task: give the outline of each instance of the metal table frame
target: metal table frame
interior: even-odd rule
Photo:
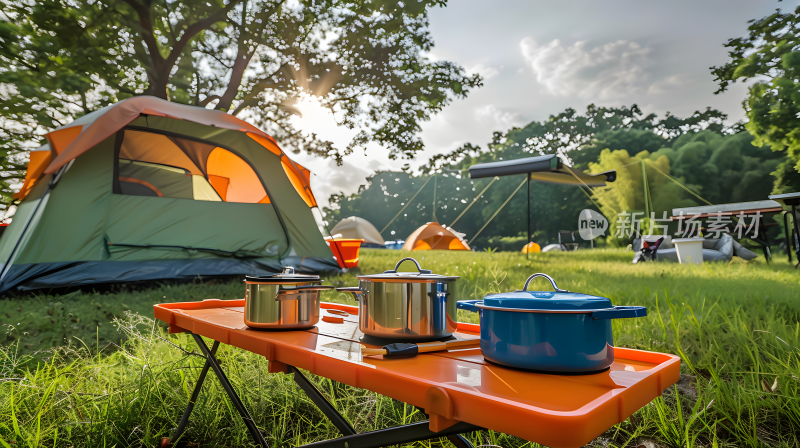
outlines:
[[[796,241],[800,243],[800,226],[798,226],[797,217],[797,206],[800,201],[796,199],[793,201],[786,201],[791,208],[791,213],[790,211],[792,222],[793,231],[792,233],[789,229],[788,219],[789,213],[784,212],[784,227],[787,246],[787,252],[790,265],[792,261],[791,251],[795,250],[798,262],[794,265],[796,270],[800,265],[800,248],[796,248],[795,242],[791,236],[795,236]],[[790,234],[794,233],[794,235]]]
[[[295,366],[287,366],[288,373],[293,373],[294,380],[320,410],[344,436],[339,438],[307,444],[302,447],[327,448],[369,448],[409,443],[436,438],[445,437],[458,448],[473,448],[472,444],[460,434],[484,429],[477,426],[462,422],[456,424],[437,433],[430,430],[428,420],[424,421],[380,430],[358,433],[352,426],[305,376]],[[213,370],[229,398],[241,417],[254,441],[260,446],[265,448],[269,446],[225,374],[215,356],[221,342],[215,340],[210,350],[199,334],[190,333],[203,353],[206,361],[199,375],[187,407],[177,427],[170,438],[162,439],[160,447],[173,446],[183,435],[209,369]]]
[[[763,229],[776,224],[764,224],[765,215],[769,213],[776,213],[782,210],[780,208],[769,208],[729,211],[717,213],[702,213],[694,215],[689,214],[672,216],[669,219],[673,221],[679,221],[692,218],[701,220],[711,218],[718,216],[724,216],[736,219],[741,214],[748,217],[758,215],[759,219],[758,228]],[[746,233],[742,236],[760,245],[766,262],[770,263],[772,259],[772,255],[769,246],[771,246],[765,229],[763,237],[758,237],[748,236]]]
[[[791,212],[782,211],[783,216],[786,245],[788,260],[791,265],[792,261],[792,250],[797,255],[798,262],[795,266],[796,270],[800,265],[800,247],[795,245],[800,243],[800,226],[798,226],[798,212],[797,207],[800,206],[800,192],[771,195],[768,198],[786,206],[790,207]],[[790,230],[788,221],[789,215],[791,215],[794,230]]]

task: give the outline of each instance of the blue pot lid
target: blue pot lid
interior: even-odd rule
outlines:
[[[533,274],[528,278],[522,290],[512,292],[486,295],[483,300],[483,305],[490,307],[527,310],[549,310],[572,311],[605,309],[613,307],[609,298],[602,297],[567,291],[558,288],[554,280],[546,274]],[[555,291],[527,291],[528,286],[533,279],[538,277],[543,277],[550,281]]]
[[[610,299],[602,297],[570,292],[534,291],[517,291],[505,293],[492,294],[484,297],[483,302],[484,306],[503,308],[535,310],[589,310],[606,309],[612,307]]]

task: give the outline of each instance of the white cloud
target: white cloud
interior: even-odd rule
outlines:
[[[651,70],[653,63],[650,57],[651,50],[635,42],[620,40],[598,46],[592,46],[586,41],[580,41],[568,46],[563,45],[559,39],[540,45],[529,36],[519,43],[523,56],[535,73],[537,81],[551,93],[557,95],[575,95],[580,97],[598,99],[613,99],[646,93],[651,85]]]
[[[487,66],[481,63],[465,70],[469,74],[479,74],[486,80],[490,79],[498,75],[499,75],[500,71],[496,68],[489,66]]]
[[[502,111],[492,104],[488,104],[475,109],[474,116],[479,123],[492,126],[500,126],[505,130],[520,122],[519,114],[510,112]]]
[[[661,94],[674,89],[686,83],[686,80],[681,80],[678,76],[674,75],[658,81],[657,81],[651,85],[648,89],[647,94]]]

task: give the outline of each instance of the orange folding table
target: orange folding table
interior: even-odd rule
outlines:
[[[606,372],[587,375],[558,375],[527,372],[499,366],[485,361],[478,347],[423,353],[411,358],[394,359],[361,355],[361,346],[378,347],[358,330],[358,307],[323,302],[320,321],[314,329],[295,331],[262,331],[249,329],[243,322],[244,300],[209,300],[198,302],[159,304],[154,306],[155,317],[167,323],[171,333],[190,332],[206,358],[188,406],[174,434],[161,445],[178,440],[186,426],[208,370],[213,370],[257,443],[266,448],[266,442],[217,362],[214,354],[221,342],[264,356],[269,362],[269,373],[292,373],[296,382],[344,436],[307,445],[315,447],[363,448],[400,444],[447,436],[458,448],[468,448],[472,446],[461,434],[487,428],[548,446],[570,448],[583,446],[657,397],[679,378],[680,360],[677,356],[615,347],[615,362]],[[418,407],[430,417],[427,421],[359,434],[352,426],[303,375],[299,369],[356,387],[369,390]],[[459,323],[455,339],[479,339],[479,325]],[[208,348],[201,336],[214,340],[212,348]]]

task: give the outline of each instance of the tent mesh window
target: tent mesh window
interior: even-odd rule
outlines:
[[[270,203],[269,198],[261,181],[250,165],[240,157],[229,150],[207,143],[145,131],[127,129],[122,132],[117,154],[116,194],[244,203]]]

